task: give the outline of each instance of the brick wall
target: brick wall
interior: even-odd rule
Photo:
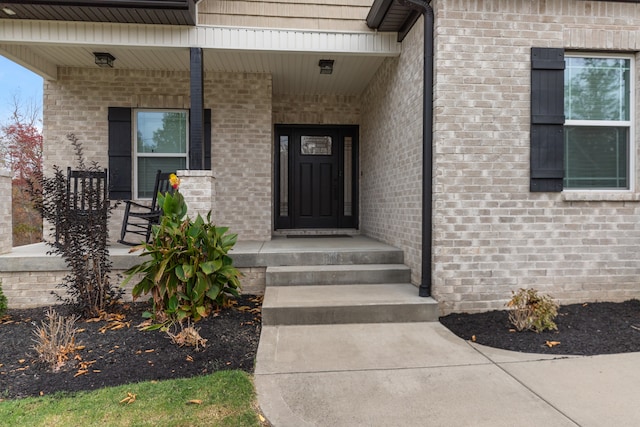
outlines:
[[[636,52],[640,47],[640,6],[616,2],[555,1],[439,0],[432,2],[435,11],[434,158],[434,249],[432,290],[444,313],[503,308],[512,291],[522,287],[533,287],[565,303],[601,300],[618,301],[640,296],[640,223],[639,182],[635,183],[636,193],[581,192],[529,193],[530,47],[563,47],[568,50],[605,50]],[[420,212],[422,104],[422,20],[418,21],[404,42],[401,57],[386,60],[362,96],[361,157],[361,226],[365,233],[402,248],[415,284],[420,282]],[[637,143],[633,162],[639,164]],[[640,96],[636,93],[636,112]]]
[[[274,124],[302,124],[355,125],[359,124],[360,116],[360,106],[358,102],[358,98],[354,96],[336,95],[300,95],[274,94],[273,103],[273,120]]]
[[[270,240],[272,225],[272,140],[272,84],[270,75],[242,74],[217,74],[210,85],[205,84],[205,105],[208,106],[207,99],[211,101],[213,128],[212,135],[212,158],[213,170],[216,181],[216,205],[214,209],[216,224],[228,226],[244,240]]]
[[[412,282],[416,284],[420,281],[421,216],[422,144],[422,44],[423,26],[421,17],[403,43],[403,51],[400,58],[387,58],[361,97],[362,121],[360,131],[360,172],[360,222],[361,230],[366,234],[400,248],[404,251],[406,264],[412,268]]]
[[[43,270],[38,271],[19,271],[3,272],[2,283],[3,294],[7,297],[9,308],[14,309],[29,308],[57,304],[61,302],[52,292],[65,297],[65,289],[58,287],[68,272],[64,270]],[[265,267],[242,267],[237,269],[243,274],[241,281],[241,290],[243,294],[254,295],[264,295],[265,283]],[[121,281],[124,270],[114,270],[110,273],[111,283],[117,286]],[[125,288],[123,298],[126,302],[132,300],[131,292],[135,283],[133,279]],[[142,296],[137,301],[145,301],[146,297]]]
[[[621,300],[640,296],[640,220],[640,205],[637,191],[629,194],[585,193],[529,193],[529,160],[530,48],[534,46],[586,50],[637,51],[640,46],[640,6],[630,3],[565,0],[561,1],[467,1],[439,0],[433,3],[436,11],[435,153],[434,274],[434,294],[446,311],[476,311],[502,307],[513,289],[532,286],[566,303],[582,301]],[[637,148],[633,155],[638,166]],[[636,93],[636,112],[640,97]]]
[[[270,239],[272,226],[271,163],[272,132],[271,127],[271,79],[269,75],[235,73],[231,74],[207,74],[205,81],[205,108],[212,108],[212,168],[216,181],[216,203],[213,207],[216,224],[229,226],[244,240]],[[45,140],[44,159],[46,171],[54,164],[64,168],[75,165],[73,149],[65,138],[68,133],[73,133],[82,141],[85,158],[107,167],[108,128],[107,115],[109,106],[151,108],[189,108],[189,73],[185,72],[59,68],[57,81],[44,81],[44,122],[43,131]],[[121,209],[114,213],[110,226],[112,241],[118,235],[122,214]]]
[[[3,281],[2,286],[3,292],[7,298],[9,308],[16,309],[28,308],[58,304],[61,302],[56,296],[66,297],[65,289],[58,287],[68,273],[67,271],[38,271],[22,272],[3,272]],[[118,282],[117,275],[123,273],[123,271],[112,271],[110,275],[111,283],[117,286]],[[132,297],[131,292],[132,286],[128,285],[123,296],[124,300],[131,301]]]
[[[12,174],[10,170],[0,169],[0,200],[4,201],[0,205],[0,254],[10,252],[13,245],[12,234]]]

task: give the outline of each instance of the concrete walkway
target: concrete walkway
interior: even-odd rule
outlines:
[[[463,341],[437,322],[423,323],[320,325],[302,326],[263,326],[257,357],[255,379],[259,403],[267,419],[276,427],[325,426],[519,426],[585,426],[640,426],[640,353],[585,357],[552,357],[499,350]]]

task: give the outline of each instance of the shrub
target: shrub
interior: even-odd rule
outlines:
[[[513,296],[506,304],[509,309],[509,320],[514,327],[519,331],[528,330],[532,330],[538,333],[547,330],[558,330],[554,320],[557,315],[558,304],[548,295],[539,295],[535,289],[519,289],[518,292],[512,292]]]
[[[184,346],[191,346],[195,347],[195,350],[198,351],[200,347],[205,347],[206,345],[207,339],[202,338],[199,333],[199,329],[197,329],[188,322],[186,327],[180,322],[179,327],[180,331],[174,334],[171,330],[167,329],[167,333],[173,343],[181,347]]]
[[[59,370],[66,362],[71,354],[76,350],[75,335],[77,331],[75,324],[77,317],[66,317],[62,316],[50,308],[46,313],[46,317],[34,331],[35,339],[35,343],[34,348],[38,354],[40,359],[48,365],[52,370]]]
[[[0,280],[0,318],[4,315],[8,308],[8,301],[5,295],[3,294],[2,289],[2,284]]]
[[[127,276],[122,286],[141,272],[143,278],[133,287],[134,300],[142,295],[150,294],[154,312],[146,314],[157,322],[156,327],[186,321],[197,321],[210,314],[213,307],[223,305],[229,296],[238,296],[240,272],[234,267],[228,253],[236,243],[237,234],[227,234],[228,228],[211,225],[211,211],[207,215],[206,222],[200,215],[193,221],[186,217],[187,207],[182,194],[178,191],[179,179],[173,175],[172,184],[176,190],[173,194],[158,194],[158,200],[163,212],[159,225],[154,225],[151,242],[140,245],[144,250],[141,255],[150,258],[124,272]]]
[[[61,255],[70,271],[59,286],[66,290],[65,297],[53,293],[75,312],[85,317],[96,317],[112,303],[121,297],[123,291],[111,285],[109,276],[112,266],[107,245],[108,235],[108,219],[113,208],[107,200],[103,200],[99,188],[93,188],[88,182],[83,188],[83,195],[86,205],[95,208],[80,211],[70,207],[67,195],[67,176],[58,166],[53,166],[53,176],[47,177],[40,175],[38,185],[31,184],[31,196],[45,219],[52,225],[51,230],[62,240],[46,242],[52,248],[48,253]],[[67,138],[75,148],[77,161],[77,169],[83,171],[102,171],[95,162],[87,166],[84,159],[81,144],[73,134],[69,134]]]

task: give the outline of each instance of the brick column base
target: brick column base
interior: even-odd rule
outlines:
[[[204,219],[210,210],[215,214],[215,178],[212,171],[208,170],[179,170],[176,175],[181,179],[180,190],[187,204],[189,217],[194,219],[199,213]]]
[[[7,253],[11,251],[13,246],[12,237],[12,173],[8,170],[0,170],[0,200],[4,201],[0,205],[0,253]]]

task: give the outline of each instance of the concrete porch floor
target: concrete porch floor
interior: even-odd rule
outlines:
[[[239,241],[230,253],[234,260],[234,265],[244,273],[243,292],[258,294],[264,293],[266,282],[265,277],[267,267],[299,265],[314,265],[376,263],[386,262],[403,263],[403,254],[399,249],[366,236],[358,235],[348,236],[297,236],[293,237],[277,236],[269,241]],[[46,254],[51,248],[44,243],[14,247],[11,252],[0,255],[0,277],[2,281],[3,291],[9,300],[9,306],[13,308],[23,308],[54,303],[55,299],[51,295],[68,270],[61,257]],[[120,273],[140,262],[141,251],[131,252],[131,247],[115,243],[110,246],[110,258],[112,262],[112,281]]]
[[[314,255],[325,254],[329,257],[356,252],[374,252],[397,251],[398,249],[369,237],[360,235],[351,236],[293,237],[277,236],[269,241],[238,241],[230,253],[234,260],[234,265],[241,267],[272,266],[287,265],[292,259],[297,259],[301,262],[312,262]],[[65,267],[60,257],[46,255],[51,248],[44,243],[37,243],[13,248],[11,252],[0,255],[0,273],[7,271],[28,271],[32,269],[40,270],[47,267]],[[109,244],[110,255],[115,269],[125,269],[135,264],[141,252],[130,252],[132,247],[117,243]]]

